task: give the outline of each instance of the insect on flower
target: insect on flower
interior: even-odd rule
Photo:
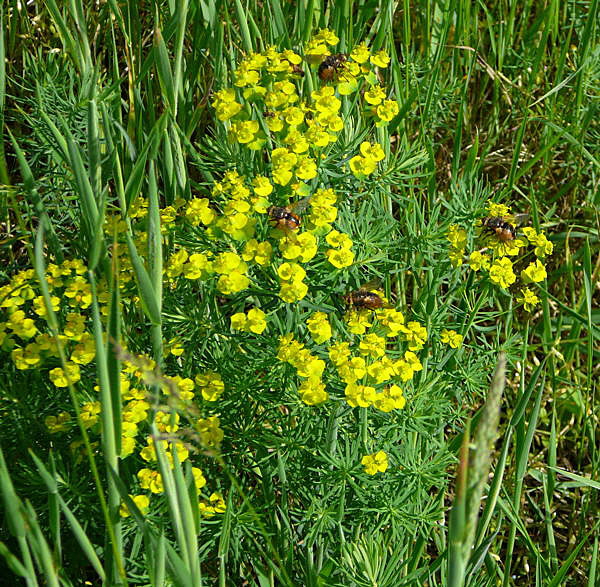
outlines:
[[[301,213],[308,207],[310,197],[306,197],[288,206],[283,207],[275,206],[270,206],[267,210],[270,220],[274,225],[275,227],[285,231],[293,231],[298,229],[301,224],[301,219],[299,215]]]
[[[374,310],[390,306],[377,294],[373,290],[379,286],[379,279],[374,279],[364,284],[358,289],[343,296],[343,299],[349,309],[354,309],[358,310],[363,309]]]
[[[329,55],[320,63],[318,70],[318,76],[323,81],[331,81],[338,76],[348,58],[347,54],[339,53],[337,54]]]
[[[482,225],[484,229],[481,234],[495,235],[500,242],[506,242],[514,240],[516,236],[516,228],[525,222],[529,216],[526,214],[517,214],[513,216],[493,216],[487,217],[482,220]]]

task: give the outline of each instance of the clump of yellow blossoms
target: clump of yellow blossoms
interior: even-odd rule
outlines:
[[[478,229],[476,237],[483,246],[480,250],[473,251],[466,257],[467,239],[467,231],[456,224],[450,226],[447,236],[450,246],[449,257],[454,267],[460,266],[466,259],[471,270],[488,274],[491,282],[506,290],[518,282],[518,275],[523,286],[543,282],[548,277],[543,260],[553,252],[553,245],[542,231],[538,233],[533,227],[517,228],[517,218],[512,215],[509,206],[488,201],[486,220],[482,219],[477,223]],[[528,287],[521,287],[520,295],[516,296],[517,302],[522,304],[526,311],[531,312],[539,302],[538,296]],[[488,228],[489,218],[494,220],[494,228]],[[531,252],[535,256],[535,260],[531,261]],[[520,271],[515,270],[516,265],[521,266]],[[495,228],[495,224],[501,224],[500,228]]]
[[[385,472],[388,468],[389,465],[387,455],[384,451],[379,451],[370,455],[366,455],[361,459],[361,463],[364,467],[366,473],[370,475],[374,475],[380,472]]]

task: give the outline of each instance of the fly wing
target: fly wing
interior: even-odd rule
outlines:
[[[380,278],[373,278],[367,282],[362,285],[359,289],[363,291],[381,290],[382,282]]]
[[[310,201],[311,197],[307,196],[293,203],[289,206],[289,210],[295,213],[300,214],[304,212],[308,208]]]
[[[524,225],[525,224],[529,221],[530,215],[526,213],[519,213],[513,215],[513,221],[515,225],[515,226],[519,227]]]

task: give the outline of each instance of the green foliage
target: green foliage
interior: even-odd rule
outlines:
[[[595,584],[597,580],[597,450],[595,369],[598,362],[598,167],[598,2],[494,5],[369,2],[152,2],[54,2],[30,6],[11,0],[0,11],[0,228],[0,482],[3,500],[0,574],[23,577],[27,584],[123,584],[398,585]],[[343,122],[328,145],[311,144],[297,155],[314,160],[316,172],[277,182],[274,149],[298,145],[270,126],[282,110],[244,92],[258,84],[236,84],[242,59],[270,49],[302,55],[303,77],[283,68],[259,74],[266,89],[286,80],[307,104],[301,134],[322,123],[313,91],[336,87],[341,106],[324,113]],[[385,310],[353,317],[342,298],[374,277],[381,281],[368,289],[403,313],[401,330],[385,339],[384,357],[397,364],[395,376],[380,383],[369,375],[363,408],[328,352],[333,343],[346,343],[361,358],[361,322],[383,337]],[[534,257],[544,260],[547,278],[529,286],[540,303],[529,311],[519,285],[502,287],[492,265],[505,256],[504,244],[475,226],[501,203],[531,215],[519,254],[510,258],[517,278]],[[349,58],[329,83],[319,80],[318,44],[348,54],[361,42],[390,56],[388,67]],[[284,206],[310,195],[300,230],[274,231],[266,206]],[[364,92],[381,83],[398,113],[387,121],[367,102]],[[500,353],[507,357],[506,386],[498,425],[500,375],[489,385]],[[245,249],[251,237],[273,249],[264,264]],[[224,89],[233,87],[241,111],[223,117]],[[385,451],[387,469],[371,476],[363,460]],[[392,410],[379,409],[392,384],[403,387]],[[413,350],[419,366],[402,379],[399,366]],[[477,273],[468,266],[471,252],[492,255]],[[252,181],[266,176],[274,192],[260,196]],[[381,162],[362,152],[364,143],[382,147]],[[308,349],[303,361],[294,342],[280,338],[291,334]],[[306,277],[282,277],[286,261]],[[302,237],[306,261],[289,252]],[[554,255],[538,252],[545,232]],[[340,43],[327,45],[325,27],[336,33]],[[349,262],[332,263],[330,250],[339,252]],[[318,378],[301,374],[323,362]],[[347,244],[332,244],[332,227]],[[296,301],[285,301],[288,284]]]

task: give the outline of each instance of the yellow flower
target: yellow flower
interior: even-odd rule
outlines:
[[[414,372],[421,371],[423,368],[421,363],[417,356],[414,352],[410,351],[406,351],[404,354],[404,358],[400,360],[404,361],[405,365],[409,368]]]
[[[463,264],[464,258],[464,249],[456,249],[452,248],[448,254],[449,259],[453,267],[458,267]]]
[[[206,518],[210,518],[217,514],[224,513],[226,510],[226,505],[223,498],[219,492],[213,492],[210,496],[208,501],[203,500],[199,502],[199,510],[201,515]]]
[[[335,365],[339,367],[347,362],[349,358],[351,353],[350,348],[348,342],[339,342],[330,346],[328,350],[329,360]]]
[[[245,275],[237,271],[233,271],[226,275],[221,275],[217,283],[217,289],[222,293],[226,295],[234,294],[247,288],[250,283],[250,279]]]
[[[314,38],[327,44],[333,46],[339,43],[339,39],[333,31],[329,29],[325,28],[324,29],[320,29]]]
[[[356,384],[357,383],[348,383],[345,388],[345,394],[347,403],[352,407],[361,407],[365,408],[371,406],[376,397],[376,391],[374,387]]]
[[[362,378],[366,375],[366,361],[361,357],[353,357],[352,359],[338,366],[338,373],[343,382],[348,383],[348,384],[353,383]]]
[[[242,259],[247,262],[253,261],[260,265],[264,266],[268,264],[270,261],[273,249],[271,243],[267,241],[259,242],[255,239],[252,239],[247,242],[242,253]]]
[[[332,335],[332,330],[326,314],[323,312],[315,312],[307,321],[308,329],[313,339],[317,344],[321,344],[330,339]]]
[[[308,292],[308,286],[301,281],[294,281],[290,282],[282,282],[279,294],[281,299],[287,303],[293,303],[304,298]]]
[[[340,250],[328,249],[325,253],[329,262],[337,268],[341,268],[351,266],[354,261],[354,253],[350,250],[346,248]]]
[[[540,259],[552,254],[553,250],[553,243],[549,241],[543,233],[537,233],[532,227],[524,227],[523,231],[529,243],[535,247],[534,254]]]
[[[390,61],[390,57],[385,50],[381,50],[370,57],[370,62],[374,65],[381,68],[385,68],[389,65]]]
[[[130,494],[132,500],[140,511],[141,514],[144,515],[148,512],[149,508],[150,501],[147,495],[134,495],[136,496]],[[127,506],[124,502],[120,507],[119,512],[121,517],[128,517],[131,515]]]
[[[478,251],[475,251],[470,254],[469,259],[469,265],[472,270],[477,271],[481,269],[489,269],[490,265],[490,257],[487,255],[485,255]]]
[[[80,415],[85,428],[89,428],[93,426],[97,423],[101,408],[100,401],[94,402],[86,402],[82,405]]]
[[[447,344],[452,348],[457,349],[462,345],[463,337],[462,335],[453,330],[444,329],[441,333],[441,342]]]
[[[217,401],[222,393],[224,392],[224,383],[219,373],[212,371],[206,371],[206,372],[199,374],[195,377],[195,383],[200,388],[203,398],[207,401]]]
[[[499,284],[501,288],[506,288],[516,281],[516,276],[513,271],[513,265],[508,257],[502,257],[494,261],[489,271],[490,277],[492,281]]]
[[[220,419],[216,416],[211,416],[205,419],[199,419],[196,424],[196,429],[199,433],[201,442],[203,446],[211,448],[218,448],[224,436],[223,430],[220,427]]]
[[[373,86],[364,93],[364,98],[367,103],[373,106],[379,105],[385,98],[385,93],[384,89],[380,86]]]
[[[350,58],[357,63],[361,64],[367,61],[370,55],[369,50],[365,42],[364,42],[354,47],[350,54]]]
[[[527,312],[531,312],[534,308],[540,301],[536,294],[528,288],[522,288],[521,291],[521,295],[516,298],[518,302],[523,304],[524,308]]]
[[[462,250],[466,247],[467,241],[467,234],[465,230],[456,224],[452,224],[449,228],[447,235],[447,239],[450,243],[453,248]]]
[[[530,263],[528,267],[521,272],[521,277],[524,283],[529,283],[533,282],[535,283],[543,281],[547,277],[547,273],[545,268],[542,262],[539,259],[534,262]]]
[[[272,193],[273,187],[268,178],[264,176],[257,176],[252,180],[253,189],[256,194],[260,196],[265,197]]]
[[[153,471],[146,468],[144,468],[139,470],[137,476],[140,483],[140,487],[143,489],[149,489],[153,493],[158,494],[163,493],[164,487],[161,475],[157,471]]]
[[[358,311],[354,310],[346,313],[343,320],[347,323],[349,331],[354,334],[364,334],[367,328],[371,326],[370,317],[370,312],[367,310],[360,310]]]
[[[424,343],[428,336],[426,328],[422,326],[419,322],[411,321],[405,326],[401,326],[400,329],[402,331],[404,340],[408,341],[408,348],[412,351],[423,349]]]
[[[353,243],[350,237],[346,233],[342,233],[336,230],[333,230],[328,233],[326,237],[326,241],[331,247],[340,248],[346,248],[348,249],[352,247]]]
[[[65,363],[65,369],[58,367],[49,371],[49,377],[56,387],[67,387],[69,383],[74,384],[78,382],[81,378],[79,365],[75,363]]]
[[[70,427],[70,423],[71,417],[68,412],[62,412],[55,416],[47,416],[44,422],[48,430],[51,434],[68,431]]]
[[[384,100],[381,104],[376,107],[376,112],[381,121],[386,122],[390,122],[399,112],[399,107],[398,103],[394,100]]]
[[[364,467],[366,473],[370,475],[374,475],[380,472],[385,472],[389,465],[387,456],[384,451],[379,451],[376,453],[366,455],[361,459],[361,463]]]
[[[382,357],[385,353],[386,345],[386,339],[375,334],[371,333],[372,334],[367,334],[359,344],[359,349],[361,354],[370,356],[374,358]]]
[[[495,203],[488,199],[487,211],[487,215],[491,217],[502,217],[510,215],[510,209],[507,205],[503,204]]]
[[[298,392],[303,402],[308,405],[316,405],[324,402],[328,400],[329,396],[325,388],[325,384],[321,381],[320,377],[311,377],[311,378],[304,380],[298,389]]]
[[[350,159],[349,164],[350,168],[352,172],[357,178],[361,178],[367,176],[371,174],[375,171],[377,164],[375,160],[358,155]]]
[[[247,314],[241,313],[237,313],[231,316],[231,327],[235,330],[240,330],[257,334],[262,334],[267,327],[266,314],[261,310],[257,308],[252,308]]]
[[[377,311],[376,315],[379,322],[385,329],[384,333],[386,337],[395,337],[401,332],[405,322],[403,314],[395,309],[383,309]]]
[[[201,223],[208,227],[216,218],[216,213],[209,206],[209,200],[206,198],[195,198],[190,200],[187,206],[185,214],[187,219],[193,226],[197,226]]]
[[[380,144],[376,143],[371,143],[366,141],[360,144],[360,152],[365,158],[369,158],[377,162],[382,160],[385,158],[385,154]]]
[[[241,144],[248,144],[255,140],[255,136],[259,131],[259,123],[253,119],[248,121],[243,121],[233,122],[231,126],[231,134],[235,140]]]

